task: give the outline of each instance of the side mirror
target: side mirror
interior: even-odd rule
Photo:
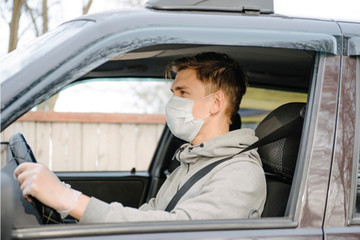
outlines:
[[[0,174],[1,176],[1,238],[2,240],[6,240],[11,239],[11,235],[13,222],[14,208],[14,204],[13,181],[11,181],[12,176],[11,176],[7,173],[3,171],[2,170]]]

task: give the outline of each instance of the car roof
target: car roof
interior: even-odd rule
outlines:
[[[147,19],[146,24],[158,24],[162,26],[169,26],[181,24],[185,26],[213,26],[213,27],[225,25],[231,27],[244,28],[263,29],[285,31],[331,34],[335,36],[339,34],[338,29],[332,25],[336,25],[336,21],[328,19],[322,19],[295,17],[275,14],[254,14],[246,12],[216,11],[193,10],[183,9],[178,10],[156,9],[143,9],[123,11],[112,11],[82,16],[70,21],[76,21],[83,20],[92,21],[98,23],[106,21],[108,25],[111,22],[117,22],[122,19],[137,15],[137,21],[135,22],[128,22],[114,26],[118,30],[125,26],[130,25],[130,26],[134,23],[138,25],[142,24],[142,16],[145,18],[150,15],[152,19]],[[231,23],[229,19],[239,19]],[[199,22],[193,21],[197,19],[201,21]],[[209,22],[205,22],[204,20],[209,20]],[[163,21],[165,19],[168,21]]]
[[[211,11],[234,12],[241,12],[245,13],[247,12],[263,14],[267,14],[274,13],[274,7],[273,0],[253,0],[249,1],[239,0],[229,0],[225,1],[221,0],[183,0],[179,1],[173,0],[149,0],[146,4],[146,8],[161,10],[175,10],[179,11],[184,10],[190,10]]]

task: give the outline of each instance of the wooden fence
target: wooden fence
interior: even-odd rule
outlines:
[[[165,115],[143,114],[117,114],[95,113],[70,113],[48,112],[29,112],[10,126],[1,133],[1,141],[7,141],[11,135],[17,132],[23,133],[29,144],[32,148],[37,161],[43,163],[54,171],[128,171],[135,167],[138,170],[146,170],[148,167],[164,127],[165,121]],[[2,165],[6,161],[4,155],[5,152],[3,148],[2,153]]]

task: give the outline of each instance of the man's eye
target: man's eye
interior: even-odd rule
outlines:
[[[183,91],[179,92],[182,94],[180,95],[184,95],[188,93],[184,91]]]

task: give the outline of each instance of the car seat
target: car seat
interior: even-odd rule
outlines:
[[[262,161],[264,170],[266,174],[267,190],[267,196],[263,212],[261,217],[273,217],[284,216],[286,208],[291,187],[292,180],[296,164],[301,136],[306,103],[287,103],[270,112],[260,123],[255,131],[257,136],[261,139],[266,136],[291,122],[296,122],[290,126],[292,126],[290,131],[287,131],[285,136],[282,136],[280,140],[274,141],[259,147],[258,151]],[[296,119],[300,119],[300,121],[293,121]]]

